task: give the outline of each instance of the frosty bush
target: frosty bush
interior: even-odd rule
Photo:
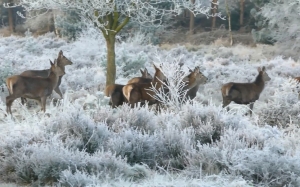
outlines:
[[[9,64],[5,64],[5,65],[1,67],[0,72],[0,86],[3,85],[3,88],[5,83],[6,78],[12,75],[13,73],[13,69],[11,65]]]
[[[193,135],[193,131],[187,129],[183,131],[175,127],[172,127],[171,124],[165,129],[158,129],[152,134],[145,132],[147,131],[131,130],[124,130],[118,133],[118,136],[110,140],[108,144],[112,151],[121,156],[127,158],[128,162],[132,164],[137,163],[143,163],[147,164],[150,168],[154,168],[157,166],[174,168],[179,169],[183,169],[185,163],[184,161],[185,155],[191,147],[193,141],[190,141]]]
[[[15,154],[20,156],[14,159],[15,164],[14,164],[16,175],[26,183],[36,183],[39,185],[51,184],[57,182],[60,178],[62,172],[68,169],[75,173],[77,170],[92,175],[98,175],[101,180],[109,178],[113,180],[121,177],[122,176],[126,178],[138,179],[147,176],[146,169],[135,172],[135,168],[127,165],[125,161],[108,152],[98,151],[91,155],[87,155],[87,153],[76,150],[70,150],[57,140],[53,140],[52,142],[39,144],[35,144],[22,147],[20,150],[15,150]],[[28,154],[21,154],[25,152]]]
[[[266,105],[261,109],[260,118],[260,119],[265,120],[268,124],[273,125],[277,124],[278,125],[285,127],[289,124],[291,123],[295,123],[295,124],[299,123],[299,113],[300,107],[299,109],[298,92],[299,88],[298,82],[292,79],[286,79],[278,85],[278,87],[273,89],[273,94],[272,96],[268,98],[268,105]]]
[[[89,153],[93,153],[102,148],[105,147],[105,143],[110,135],[110,133],[107,128],[105,124],[100,124],[102,123],[97,124],[92,121],[88,117],[81,114],[82,110],[81,112],[76,112],[69,114],[69,117],[64,116],[56,117],[56,119],[52,121],[53,125],[49,128],[49,132],[55,133],[66,132],[59,137],[68,145],[73,146],[81,151],[85,151]]]

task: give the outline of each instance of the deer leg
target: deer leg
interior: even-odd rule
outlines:
[[[250,116],[252,116],[252,112],[254,104],[254,102],[253,102],[251,103],[250,104]]]
[[[230,104],[231,100],[230,100],[225,97],[223,97],[223,106],[222,107],[224,108]],[[229,111],[229,107],[227,107],[227,111]]]
[[[40,98],[41,105],[41,109],[45,114],[46,105],[46,101],[47,97],[45,96]]]
[[[11,107],[13,102],[15,99],[12,95],[10,95],[6,97],[6,111],[7,113],[12,115]]]
[[[62,94],[58,86],[53,90],[58,94],[59,94],[61,98],[63,98],[62,95]]]

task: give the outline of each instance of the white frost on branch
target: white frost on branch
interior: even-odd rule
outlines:
[[[109,24],[107,20],[107,15],[111,15],[119,17],[119,21],[126,18],[129,18],[141,24],[156,24],[161,23],[164,16],[173,15],[179,15],[183,9],[187,9],[191,11],[194,15],[203,14],[207,16],[207,17],[211,17],[211,7],[204,5],[203,0],[196,0],[193,5],[190,1],[184,0],[116,0],[104,0],[106,1],[98,0],[46,0],[20,0],[18,4],[12,6],[23,6],[28,13],[32,11],[39,10],[60,9],[64,10],[68,9],[68,10],[72,9],[78,11],[82,17],[87,18],[86,20],[91,21],[96,27],[100,28],[105,29],[104,27]],[[167,9],[165,6],[168,2],[173,5]],[[221,15],[221,14],[213,15],[224,19]],[[5,4],[5,7],[13,7],[6,4]],[[26,17],[30,17],[30,15],[26,15]]]

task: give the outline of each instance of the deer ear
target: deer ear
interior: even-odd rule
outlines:
[[[196,66],[194,70],[195,73],[199,73],[200,71],[200,67],[198,66]]]
[[[52,66],[54,65],[52,61],[49,59],[51,67]]]
[[[144,72],[148,73],[147,67],[146,69],[145,67]]]
[[[143,74],[145,73],[141,70],[143,69],[140,69],[141,74]]]
[[[157,68],[158,69],[153,62],[153,65],[156,71]]]
[[[259,67],[257,69],[259,73],[261,70],[261,68]]]
[[[61,49],[59,52],[59,55],[63,55],[63,51]]]
[[[264,70],[266,69],[264,65],[262,68],[262,71],[266,71]]]

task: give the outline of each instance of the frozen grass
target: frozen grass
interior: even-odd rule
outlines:
[[[5,116],[5,97],[8,93],[5,87],[1,93],[0,110],[0,181],[8,183],[2,185],[16,185],[69,186],[181,186],[194,187],[219,186],[300,186],[300,146],[298,86],[289,77],[299,76],[300,66],[298,62],[280,57],[267,58],[259,52],[262,46],[251,48],[236,46],[231,48],[214,46],[197,46],[197,50],[190,51],[184,46],[175,46],[168,50],[144,44],[140,36],[117,44],[117,83],[125,84],[130,77],[139,76],[138,68],[146,67],[152,75],[154,71],[150,62],[164,63],[165,67],[173,63],[182,63],[185,70],[199,65],[202,71],[209,79],[207,83],[201,86],[193,103],[185,103],[175,109],[170,107],[157,114],[149,105],[132,109],[126,105],[113,110],[107,105],[108,99],[103,94],[105,79],[105,66],[106,52],[104,39],[96,32],[90,29],[76,41],[71,43],[55,38],[50,34],[36,38],[29,36],[24,38],[14,37],[0,38],[2,58],[0,64],[4,68],[0,75],[5,76],[18,73],[28,69],[43,69],[49,67],[48,59],[56,58],[58,51],[62,49],[66,57],[72,60],[74,64],[66,67],[66,72],[61,87],[65,97],[56,107],[48,101],[46,114],[38,112],[38,107],[28,109],[16,100],[13,105],[14,119]],[[241,82],[253,81],[257,73],[256,67],[265,65],[272,80],[267,83],[259,100],[255,103],[252,117],[244,115],[248,109],[247,106],[231,104],[229,113],[221,108],[221,85],[230,81]],[[168,75],[172,75],[172,68],[169,69]]]

